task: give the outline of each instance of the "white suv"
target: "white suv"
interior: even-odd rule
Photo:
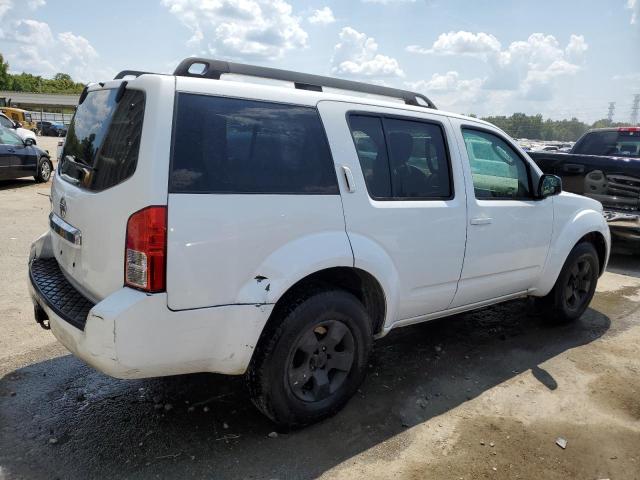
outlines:
[[[273,69],[193,58],[183,61],[172,76],[124,71],[115,80],[89,86],[83,93],[65,143],[62,161],[53,182],[50,230],[33,243],[29,260],[30,286],[37,321],[47,328],[73,353],[101,371],[121,379],[203,372],[245,375],[255,405],[278,424],[296,426],[312,423],[337,411],[356,390],[364,375],[373,341],[393,329],[524,296],[540,297],[550,316],[563,321],[579,318],[589,303],[609,255],[610,235],[598,201],[561,192],[560,179],[542,172],[505,133],[484,121],[439,111],[425,96],[402,90]],[[219,79],[224,74],[236,74],[236,80]],[[252,84],[246,77],[263,77]]]

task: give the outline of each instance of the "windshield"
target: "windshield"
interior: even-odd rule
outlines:
[[[143,92],[135,90],[126,90],[120,101],[116,103],[117,89],[105,89],[90,92],[82,104],[78,108],[70,124],[63,151],[60,172],[64,178],[91,190],[104,190],[124,181],[135,172],[142,128],[145,98]]]
[[[576,145],[572,153],[576,154],[633,157],[640,157],[640,132],[634,131],[602,131],[598,132],[591,132],[585,135]]]

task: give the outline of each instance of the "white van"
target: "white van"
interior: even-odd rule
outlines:
[[[373,341],[395,328],[526,296],[539,297],[553,319],[574,320],[585,311],[609,257],[610,235],[598,201],[562,192],[559,177],[544,174],[504,132],[485,122],[437,110],[426,97],[407,91],[293,72],[190,57],[171,75],[124,71],[113,80],[87,87],[68,132],[60,168],[53,181],[50,230],[33,243],[29,260],[30,286],[37,321],[50,330],[70,351],[101,371],[120,379],[204,372],[245,375],[255,405],[278,424],[300,427],[336,412],[355,392],[364,375]]]

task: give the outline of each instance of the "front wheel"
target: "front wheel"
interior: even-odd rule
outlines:
[[[43,157],[40,161],[38,166],[38,170],[34,178],[35,178],[36,182],[41,183],[46,183],[50,179],[53,167],[49,159]]]
[[[298,427],[318,421],[337,412],[355,392],[364,377],[372,342],[371,324],[363,305],[356,297],[346,291],[331,290],[305,294],[301,293],[288,307],[276,313],[275,321],[265,332],[247,373],[247,381],[251,397],[255,405],[278,425],[285,427]]]
[[[551,292],[539,300],[549,317],[557,322],[565,323],[578,319],[584,312],[593,298],[599,276],[599,266],[598,255],[593,245],[587,242],[577,244],[570,253]]]

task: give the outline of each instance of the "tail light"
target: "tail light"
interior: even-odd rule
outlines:
[[[166,254],[167,232],[167,206],[150,206],[136,212],[129,217],[127,224],[125,256],[125,285],[138,289],[153,293],[165,291],[166,285]]]

